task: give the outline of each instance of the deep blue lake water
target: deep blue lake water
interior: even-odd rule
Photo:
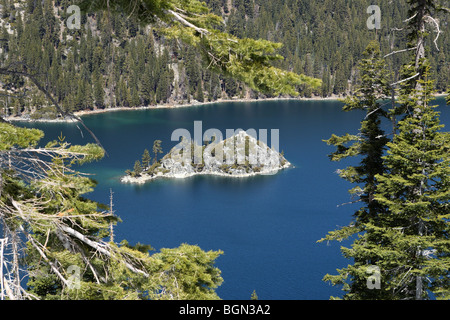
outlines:
[[[347,265],[347,261],[341,255],[339,247],[350,243],[316,243],[329,231],[348,223],[355,208],[350,205],[338,206],[351,200],[347,191],[352,186],[338,177],[335,171],[350,164],[350,162],[332,163],[327,156],[333,149],[322,142],[333,134],[356,133],[362,113],[341,111],[341,102],[331,101],[267,101],[244,103],[226,103],[184,108],[123,111],[84,116],[85,123],[98,136],[109,155],[99,162],[83,166],[82,171],[95,174],[98,185],[89,198],[109,204],[110,188],[114,193],[114,209],[123,221],[115,229],[115,240],[127,239],[132,244],[139,242],[152,245],[156,249],[176,247],[183,243],[199,245],[204,250],[223,250],[224,254],[217,259],[217,266],[221,269],[224,282],[216,291],[222,299],[249,299],[254,289],[260,299],[323,300],[342,295],[341,290],[322,281],[323,276]],[[279,129],[280,149],[295,167],[271,176],[261,176],[242,179],[200,176],[179,180],[158,180],[142,185],[121,184],[119,180],[126,169],[132,169],[135,160],[140,159],[145,148],[151,149],[154,140],[160,139],[165,153],[178,142],[171,141],[171,133],[178,128],[185,128],[193,134],[194,121],[202,121],[203,131],[215,127],[225,133],[225,129]],[[47,140],[54,140],[62,133],[72,144],[84,144],[93,141],[86,131],[82,134],[74,124],[52,123],[34,123],[30,126],[44,129]],[[441,122],[450,126],[450,113],[442,98],[436,101],[441,105]]]

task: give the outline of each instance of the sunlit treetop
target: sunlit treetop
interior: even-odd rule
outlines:
[[[222,18],[212,13],[205,3],[195,0],[79,0],[78,4],[84,12],[107,11],[114,13],[121,13],[130,19],[134,19],[144,26],[151,24],[168,38],[175,38],[198,49],[202,54],[208,68],[230,76],[245,83],[255,90],[273,95],[286,94],[294,96],[298,95],[297,86],[305,85],[315,88],[321,87],[321,80],[274,67],[271,63],[284,58],[275,52],[281,48],[282,44],[260,39],[239,38],[219,30],[219,26],[225,23]]]

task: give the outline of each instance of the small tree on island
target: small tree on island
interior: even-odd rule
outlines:
[[[135,173],[132,175],[136,176],[140,176],[143,170],[141,165],[140,161],[136,160],[135,164],[134,165],[134,169],[133,173]]]
[[[142,164],[143,170],[146,170],[150,165],[151,161],[151,157],[148,150],[146,148],[142,156]]]
[[[157,154],[163,152],[162,149],[161,145],[162,141],[160,140],[155,140],[153,144],[153,153],[155,154],[154,159],[154,163],[156,163],[158,162],[157,158]]]

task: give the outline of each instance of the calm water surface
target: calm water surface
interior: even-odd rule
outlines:
[[[352,187],[335,174],[336,169],[346,166],[351,162],[333,163],[326,157],[333,149],[322,142],[333,134],[356,133],[362,113],[341,111],[341,103],[333,101],[266,101],[246,103],[227,103],[185,108],[130,111],[121,111],[87,116],[83,118],[87,126],[94,131],[108,152],[108,156],[99,162],[83,166],[82,171],[94,174],[99,184],[89,198],[108,204],[111,189],[114,193],[114,209],[123,221],[116,228],[116,240],[126,239],[133,244],[138,242],[150,244],[157,250],[166,247],[176,247],[183,243],[195,244],[206,250],[223,250],[224,254],[217,259],[217,266],[221,269],[224,282],[217,291],[221,299],[249,299],[254,289],[260,299],[324,299],[342,295],[341,290],[322,281],[323,276],[347,265],[347,261],[341,255],[339,247],[350,243],[316,243],[329,231],[348,223],[355,208],[350,205],[337,206],[350,200],[347,190]],[[154,139],[160,139],[165,153],[178,142],[171,142],[171,133],[178,128],[185,128],[193,134],[194,121],[202,121],[203,129],[216,128],[225,133],[225,129],[280,129],[279,144],[287,159],[296,167],[282,171],[276,175],[240,179],[201,176],[180,180],[160,180],[141,185],[120,184],[119,180],[124,171],[133,167],[135,160],[140,159],[145,148],[151,149]],[[48,123],[31,124],[45,131],[47,140],[53,140],[62,133],[72,144],[84,144],[92,141],[87,132],[81,133],[74,124]],[[450,113],[440,98],[441,122],[450,125]]]

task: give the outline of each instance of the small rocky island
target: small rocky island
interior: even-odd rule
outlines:
[[[154,158],[152,165],[148,150],[143,151],[142,162],[136,161],[133,171],[127,170],[125,176],[120,179],[125,183],[143,183],[158,178],[184,178],[196,175],[212,175],[232,177],[247,177],[257,175],[272,175],[283,169],[290,167],[291,163],[286,160],[283,154],[271,149],[264,143],[251,136],[244,131],[239,131],[238,133],[227,139],[214,143],[214,137],[211,142],[200,147],[191,141],[183,140],[161,159],[157,159],[157,155],[162,152],[160,139],[155,141],[153,147]]]

